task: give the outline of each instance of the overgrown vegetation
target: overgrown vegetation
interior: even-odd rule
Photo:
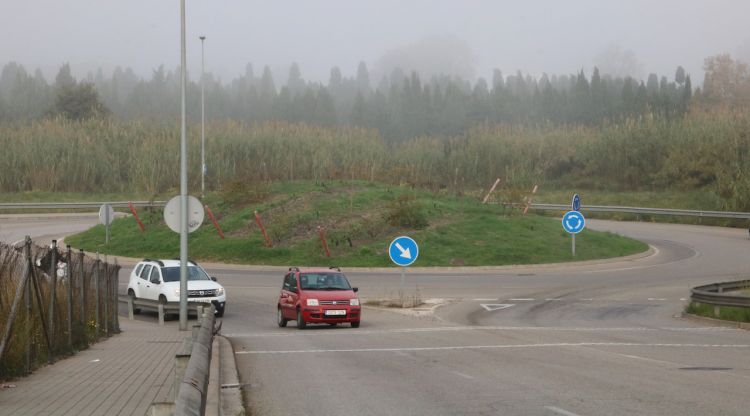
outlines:
[[[750,164],[750,112],[725,110],[697,111],[687,117],[673,120],[647,117],[602,127],[562,126],[485,126],[472,129],[463,136],[449,139],[423,137],[399,143],[387,143],[376,131],[356,128],[325,128],[302,124],[270,123],[249,126],[232,122],[215,122],[207,128],[213,133],[207,149],[208,187],[235,194],[228,185],[293,180],[327,181],[344,179],[371,180],[435,190],[446,190],[455,194],[478,189],[487,189],[497,177],[502,179],[504,189],[530,189],[535,183],[546,189],[562,187],[606,191],[702,191],[709,206],[699,208],[750,211]],[[0,124],[0,171],[0,192],[44,191],[49,192],[120,192],[153,195],[177,191],[179,130],[174,126],[94,120],[77,123],[60,119],[23,124]],[[190,152],[191,187],[199,186],[199,152]],[[190,149],[199,148],[198,129],[191,129]]]
[[[3,351],[0,351],[0,381],[27,374],[48,362],[51,356],[56,359],[82,349],[117,330],[115,316],[112,308],[116,308],[115,288],[112,283],[119,267],[105,262],[96,262],[93,258],[74,252],[69,261],[63,251],[59,253],[57,259],[66,266],[54,268],[59,272],[67,269],[73,272],[66,277],[62,272],[56,278],[52,278],[51,248],[32,247],[30,261],[26,260],[22,251],[0,242],[0,335],[9,330],[10,335]],[[24,291],[17,290],[23,281],[25,269],[29,261],[33,265]],[[67,305],[69,301],[71,306],[71,333],[68,330]],[[68,287],[72,289],[70,300],[67,294]],[[15,301],[17,306],[15,316],[12,312]],[[100,294],[97,303],[97,286]]]
[[[750,322],[750,308],[728,307],[718,307],[718,316],[715,312],[714,306],[695,302],[691,302],[686,308],[687,313],[706,317],[715,318],[729,321],[742,322]]]
[[[468,266],[541,263],[591,259],[626,255],[646,250],[645,244],[615,235],[586,230],[576,238],[577,258],[572,258],[570,252],[570,236],[561,229],[559,221],[534,215],[522,216],[518,210],[509,210],[497,205],[484,205],[472,197],[455,196],[445,192],[431,192],[410,187],[359,181],[295,181],[291,182],[274,182],[269,185],[247,183],[247,190],[234,192],[256,195],[253,187],[268,187],[268,193],[262,201],[227,205],[225,191],[209,195],[205,201],[219,217],[219,222],[227,238],[222,241],[208,221],[190,237],[191,257],[203,260],[257,264],[290,265],[391,266],[386,249],[395,236],[406,233],[420,243],[420,256],[415,266]],[[112,225],[110,246],[104,246],[104,229],[99,225],[81,234],[67,238],[66,242],[85,249],[126,256],[172,258],[179,253],[178,235],[164,226],[161,212],[143,212],[148,229],[142,234],[132,218],[117,219]],[[386,213],[401,200],[418,207],[428,224],[422,229],[413,226],[391,225]],[[273,247],[267,247],[254,216],[257,209],[273,243]],[[322,227],[326,233],[326,240],[332,254],[331,259],[325,256],[317,227]]]

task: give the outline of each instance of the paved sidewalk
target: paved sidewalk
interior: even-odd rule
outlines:
[[[152,402],[172,401],[174,356],[181,347],[183,339],[191,334],[179,331],[177,322],[167,322],[167,326],[160,326],[154,322],[120,319],[120,325],[122,332],[83,351],[38,370],[28,377],[9,383],[17,387],[0,390],[0,415],[144,415]]]

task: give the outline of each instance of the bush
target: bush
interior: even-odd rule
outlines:
[[[422,205],[416,199],[414,195],[403,194],[398,197],[390,204],[385,216],[386,221],[392,226],[418,229],[422,229],[428,226],[427,217]]]

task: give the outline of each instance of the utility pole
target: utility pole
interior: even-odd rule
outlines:
[[[201,40],[202,61],[201,80],[201,199],[205,199],[205,179],[207,171],[205,160],[205,106],[204,87],[205,69],[204,46],[204,42],[206,37],[203,35],[198,38]]]
[[[186,129],[186,49],[185,26],[185,0],[180,0],[181,26],[181,138],[180,161],[180,272],[180,293],[179,316],[179,328],[182,332],[187,330],[187,271],[188,249],[188,200],[187,177],[187,152]]]

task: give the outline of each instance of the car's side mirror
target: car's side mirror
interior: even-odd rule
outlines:
[[[358,287],[354,287],[353,286],[352,291],[356,293],[357,291],[358,293]]]
[[[161,284],[159,283],[161,282],[157,279],[158,280],[150,280],[150,283],[157,285]]]
[[[216,282],[217,280],[217,278],[212,276],[213,277],[210,277],[212,281]]]

